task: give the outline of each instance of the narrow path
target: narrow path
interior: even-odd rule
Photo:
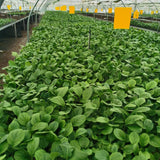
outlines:
[[[6,73],[6,71],[1,68],[3,68],[7,66],[8,66],[8,61],[10,60],[14,60],[14,57],[12,56],[12,52],[16,52],[19,53],[22,47],[26,45],[27,39],[27,33],[26,31],[22,31],[22,37],[17,38],[11,37],[4,37],[0,38],[0,73]],[[35,25],[31,25],[31,30],[30,34],[32,33],[32,29],[34,26]]]

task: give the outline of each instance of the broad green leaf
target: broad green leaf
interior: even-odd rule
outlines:
[[[88,155],[87,153],[78,149],[75,149],[75,150],[71,159],[72,160],[83,160],[87,159]]]
[[[160,137],[156,136],[152,136],[151,135],[149,144],[154,147],[159,148],[160,148]]]
[[[150,138],[148,134],[144,133],[140,135],[140,145],[143,146],[143,147],[148,145],[150,141]]]
[[[111,154],[109,158],[109,160],[123,160],[123,155],[119,152],[115,152]]]
[[[36,113],[32,115],[31,120],[31,124],[34,125],[36,123],[40,122],[40,113]]]
[[[64,97],[66,94],[68,90],[68,87],[62,87],[57,89],[58,95],[59,96]]]
[[[115,129],[114,130],[114,134],[116,138],[122,141],[126,141],[126,133],[122,130],[117,128]]]
[[[39,138],[38,137],[34,137],[36,138],[32,138],[34,139],[28,143],[27,146],[27,150],[30,155],[34,155],[34,154],[36,151],[39,145]]]
[[[82,149],[81,148],[78,141],[74,140],[73,139],[70,143],[70,145],[78,149]]]
[[[134,90],[134,94],[135,93],[138,95],[140,95],[144,93],[145,91],[145,89],[143,88],[137,87],[132,90]]]
[[[7,142],[4,142],[0,144],[0,155],[7,151],[7,150],[9,146]]]
[[[133,153],[133,145],[128,145],[124,146],[124,152],[125,154],[129,154],[129,155]]]
[[[1,156],[0,155],[0,160],[5,160],[6,154]]]
[[[120,106],[118,107],[122,106],[122,102],[118,99],[113,99],[111,104],[114,106]]]
[[[109,153],[105,150],[98,150],[95,152],[95,156],[96,160],[108,160]]]
[[[150,119],[146,119],[144,122],[144,127],[147,131],[148,132],[152,130],[154,126],[153,127],[153,123]]]
[[[138,143],[140,139],[138,134],[135,132],[131,132],[129,135],[129,140],[131,143],[132,144]]]
[[[16,130],[12,130],[9,134],[7,140],[8,144],[13,145],[11,146],[15,147],[21,143],[24,139],[25,138],[25,134],[24,130],[20,129],[14,129]]]
[[[45,73],[45,77],[50,78],[48,79],[52,78],[53,74],[53,72],[49,71],[48,71]]]
[[[19,129],[20,127],[20,126],[16,119],[15,119],[9,124],[8,129],[10,131],[15,129]]]
[[[146,156],[140,155],[136,156],[132,159],[135,160],[148,160],[144,157]]]
[[[142,128],[139,126],[135,124],[132,125],[127,127],[132,131],[134,132],[141,133],[142,132]]]
[[[110,152],[114,153],[112,152],[118,152],[119,146],[117,143],[114,143],[111,145]]]
[[[59,125],[60,124],[56,121],[54,121],[50,123],[49,126],[49,130],[52,130],[54,132],[58,129]]]
[[[20,124],[25,126],[30,119],[30,115],[27,113],[20,113],[18,117],[18,121]]]
[[[143,119],[143,116],[141,115],[131,115],[128,117],[127,118],[125,121],[125,122],[127,125],[132,124],[136,123],[135,122]]]
[[[81,87],[79,86],[75,86],[71,88],[75,93],[77,95],[80,97],[82,95],[82,91],[83,91]]]
[[[110,111],[112,112],[121,113],[119,114],[124,114],[128,115],[126,111],[124,109],[120,108],[119,108],[113,107],[115,108],[111,108]]]
[[[56,104],[61,106],[65,106],[65,103],[62,97],[61,96],[57,96],[57,97],[50,98],[50,101]]]
[[[132,112],[137,113],[141,113],[150,111],[150,108],[148,107],[139,107]]]
[[[72,123],[68,123],[65,128],[64,134],[66,137],[70,135],[73,131],[73,128]]]
[[[96,122],[103,123],[108,123],[109,121],[109,119],[105,117],[97,117],[96,120]]]
[[[149,152],[145,151],[144,152],[140,151],[139,154],[140,155],[144,156],[147,160],[151,158],[151,156]]]
[[[41,149],[40,149],[36,151],[35,154],[35,159],[38,160],[52,160],[50,154],[45,151]]]
[[[73,149],[73,147],[68,143],[62,143],[64,144],[60,144],[61,153],[63,158],[65,159],[69,159],[69,157],[71,157]]]
[[[82,125],[86,120],[86,117],[83,115],[76,115],[78,116],[74,116],[71,120],[71,121],[73,125],[73,126],[77,127]]]
[[[154,88],[157,87],[157,82],[155,81],[150,81],[150,82],[146,84],[146,90],[149,90]]]
[[[97,109],[97,105],[89,101],[89,102],[86,103],[85,106],[86,109]]]
[[[86,137],[81,137],[79,140],[79,145],[83,148],[87,148],[90,142],[88,138]]]
[[[23,160],[21,159],[26,160],[32,159],[31,158],[29,154],[28,154],[26,150],[22,149],[17,151],[16,151],[14,155],[14,159],[17,160]]]
[[[147,101],[143,98],[139,98],[135,100],[135,103],[138,107],[139,106],[145,103]]]
[[[87,101],[91,98],[93,91],[94,90],[90,87],[88,88],[86,88],[83,92],[82,96],[82,100],[86,102]]]
[[[112,133],[113,129],[113,128],[109,126],[105,126],[105,128],[106,129],[102,130],[101,134],[106,135],[108,135]]]
[[[132,79],[128,81],[128,86],[131,88],[135,87],[136,83],[137,82],[133,79]]]
[[[44,122],[37,122],[39,123],[35,123],[32,127],[32,131],[38,130],[39,131],[45,130],[48,126],[48,124]]]
[[[76,132],[76,137],[80,136],[88,132],[87,131],[85,128],[79,128]]]
[[[54,108],[53,106],[49,106],[45,108],[46,113],[51,114],[53,112]]]

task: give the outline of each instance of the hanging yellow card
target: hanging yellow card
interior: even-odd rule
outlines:
[[[58,11],[60,10],[60,7],[55,7],[55,10]]]
[[[103,9],[101,9],[101,12],[103,12]]]
[[[7,5],[7,9],[10,10],[11,9],[11,5]]]
[[[108,13],[112,13],[112,8],[109,8],[108,11]]]
[[[132,12],[132,8],[130,7],[119,7],[115,8],[114,23],[114,29],[128,29],[130,28],[131,16]]]
[[[61,11],[66,11],[67,9],[67,5],[66,7],[65,5],[61,7]]]
[[[151,11],[152,16],[154,13],[154,11]]]
[[[140,14],[142,15],[143,14],[143,10],[140,10]]]
[[[30,6],[29,9],[30,10],[33,8]]]
[[[21,5],[19,8],[20,12],[22,9]]]
[[[89,12],[89,8],[88,9],[87,7],[86,12]]]
[[[133,17],[134,19],[138,19],[139,17],[139,13],[137,9],[134,13]]]
[[[83,10],[81,7],[80,11],[82,12]]]
[[[158,11],[156,11],[156,14],[158,14]]]
[[[95,10],[95,13],[99,12],[98,11],[97,7]]]
[[[69,6],[69,14],[75,14],[75,6]]]

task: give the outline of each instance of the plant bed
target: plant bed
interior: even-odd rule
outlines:
[[[14,22],[14,20],[12,19],[0,19],[0,27],[2,27],[12,22]]]
[[[160,91],[159,68],[160,39],[158,34],[143,31],[131,28],[130,30],[114,30],[110,22],[106,27],[106,22],[94,20],[88,17],[77,15],[71,15],[61,12],[46,12],[41,21],[40,25],[34,29],[30,42],[22,49],[20,54],[14,53],[15,61],[10,61],[7,69],[8,75],[2,75],[4,83],[0,99],[0,151],[1,159],[14,160],[24,159],[29,160],[103,160],[152,160],[159,159],[160,139],[159,133],[160,121],[159,103]],[[90,48],[88,48],[88,41],[89,29],[91,32],[91,37]]]

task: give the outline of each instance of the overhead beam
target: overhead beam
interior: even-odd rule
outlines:
[[[1,0],[0,3],[0,10],[2,5],[4,1],[4,0]]]

